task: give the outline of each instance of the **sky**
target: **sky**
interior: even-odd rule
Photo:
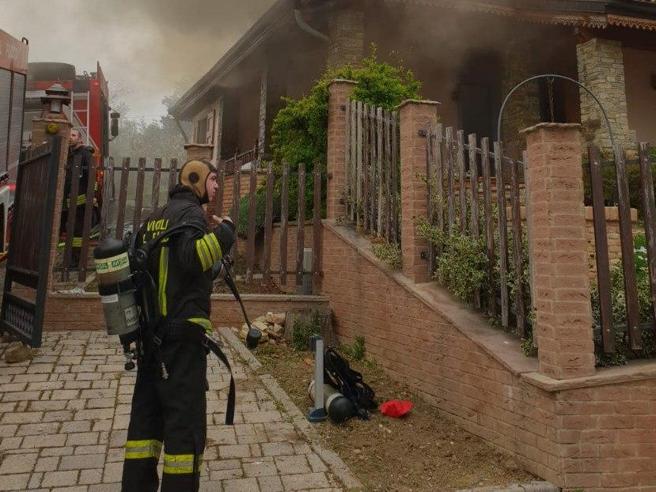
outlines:
[[[25,37],[29,39],[29,62],[56,61],[74,64],[78,73],[95,71],[98,60],[110,86],[110,104],[123,103],[129,109],[121,117],[154,120],[167,112],[161,102],[164,97],[183,92],[211,68],[226,50],[241,36],[275,0],[0,0],[0,28],[18,39]]]

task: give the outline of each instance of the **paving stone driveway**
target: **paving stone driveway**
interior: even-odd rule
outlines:
[[[0,490],[26,490],[80,492],[118,492],[122,469],[123,447],[126,437],[135,372],[125,372],[118,342],[99,331],[47,333],[38,356],[30,362],[9,365],[0,360]],[[350,473],[336,456],[313,443],[298,413],[272,380],[255,374],[249,365],[232,350],[228,349],[237,385],[237,406],[234,427],[222,426],[229,377],[213,355],[209,358],[208,438],[201,480],[201,491],[219,491],[342,490]],[[8,345],[0,343],[0,355]]]

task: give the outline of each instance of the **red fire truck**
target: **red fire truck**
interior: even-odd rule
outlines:
[[[0,29],[0,251],[0,258],[4,259],[8,243],[16,175],[20,156],[23,127],[23,116],[26,81],[28,69],[28,43],[26,39],[18,40]]]
[[[103,176],[102,165],[109,152],[109,140],[118,134],[118,113],[110,112],[108,84],[98,62],[96,72],[77,74],[74,66],[70,64],[54,62],[29,63],[25,104],[25,128],[31,130],[31,121],[41,113],[41,99],[45,94],[45,90],[55,83],[59,83],[71,93],[71,102],[68,115],[74,129],[79,130],[87,146],[93,149],[93,153],[97,166],[97,186],[96,199],[99,206],[102,202]],[[30,139],[31,135],[29,131],[24,134],[24,139]]]

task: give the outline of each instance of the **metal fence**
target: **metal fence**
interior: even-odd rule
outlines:
[[[400,244],[400,221],[399,122],[398,113],[352,100],[346,106],[346,143],[345,149],[346,175],[345,200],[348,220],[366,233],[385,238],[388,242]]]
[[[4,281],[4,288],[0,318],[0,329],[14,334],[22,341],[34,347],[40,347],[48,282],[48,272],[53,223],[53,209],[56,198],[57,175],[61,154],[66,151],[62,148],[62,137],[55,137],[50,143],[33,148],[26,152],[18,167],[16,193],[14,207],[15,214],[11,228],[11,239]]]

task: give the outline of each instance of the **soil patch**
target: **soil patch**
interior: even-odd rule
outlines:
[[[513,458],[497,450],[478,437],[467,432],[440,415],[436,409],[423,401],[407,387],[394,381],[373,363],[366,361],[359,362],[350,360],[351,367],[362,373],[365,382],[373,388],[379,403],[392,399],[410,399],[416,406],[405,419],[388,418],[377,412],[367,421],[353,419],[341,425],[335,425],[328,421],[314,426],[326,446],[340,455],[367,490],[394,490],[398,491],[435,490],[447,491],[467,488],[529,482],[536,478],[519,468]],[[309,352],[298,352],[284,344],[266,344],[256,348],[255,355],[264,366],[262,371],[272,374],[298,407],[304,412],[311,406],[307,391],[313,372],[313,355]]]

